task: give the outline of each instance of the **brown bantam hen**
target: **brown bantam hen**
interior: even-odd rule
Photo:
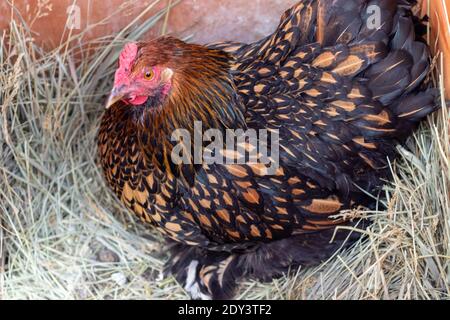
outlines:
[[[194,298],[231,298],[238,279],[246,277],[268,280],[281,275],[291,267],[318,264],[355,237],[344,231],[335,232],[336,226],[355,223],[334,216],[342,210],[360,206],[371,207],[374,201],[366,194],[376,192],[389,175],[388,162],[395,157],[395,146],[407,137],[421,120],[435,109],[435,92],[423,89],[422,83],[430,68],[429,48],[417,37],[418,19],[412,16],[410,0],[304,0],[285,12],[277,29],[273,34],[253,44],[224,43],[207,46],[188,44],[174,38],[166,37],[143,43],[128,43],[122,51],[113,88],[99,132],[99,154],[107,181],[120,200],[144,222],[154,226],[168,237],[171,258],[166,267]],[[264,129],[278,133],[279,167],[269,175],[265,163],[195,163],[191,152],[197,130],[194,121],[201,121],[203,131],[214,129],[224,132],[228,129]],[[171,154],[179,141],[173,141],[173,131],[180,128],[191,134],[193,141],[184,141],[182,145],[189,161],[175,163]]]

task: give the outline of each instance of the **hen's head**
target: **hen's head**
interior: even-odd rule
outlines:
[[[122,100],[127,105],[135,106],[146,104],[150,100],[155,104],[159,104],[166,99],[172,87],[172,82],[173,70],[166,65],[167,61],[163,62],[156,52],[153,57],[143,55],[144,50],[135,43],[127,43],[119,56],[119,66],[115,73],[114,86],[112,90],[106,106],[107,108]]]
[[[142,138],[148,155],[154,155],[151,160],[156,167],[161,168],[167,164],[174,143],[169,139],[176,129],[185,129],[191,133],[191,137],[195,136],[195,122],[200,121],[204,130],[213,129],[225,130],[227,128],[244,129],[246,126],[242,112],[244,108],[235,86],[232,67],[233,59],[230,55],[223,51],[209,48],[205,46],[190,44],[171,37],[165,37],[146,42],[126,44],[120,55],[118,68],[115,74],[114,85],[106,106],[113,120],[122,122],[129,130],[136,130],[137,136]],[[153,142],[148,144],[149,137]]]
[[[126,44],[119,57],[119,65],[115,75],[114,85],[106,107],[109,107],[122,100],[121,107],[145,106],[149,109],[162,109],[171,100],[172,104],[176,103],[178,111],[190,111],[180,109],[183,103],[186,108],[194,106],[201,109],[213,109],[220,106],[209,106],[207,101],[215,101],[219,98],[225,102],[229,102],[230,96],[235,90],[233,81],[230,72],[230,56],[223,51],[210,49],[201,45],[189,44],[177,39],[169,37],[164,37],[147,42]]]

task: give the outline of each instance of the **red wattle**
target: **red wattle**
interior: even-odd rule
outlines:
[[[136,96],[136,97],[130,100],[128,100],[128,102],[134,105],[140,105],[146,102],[148,98],[147,96]]]

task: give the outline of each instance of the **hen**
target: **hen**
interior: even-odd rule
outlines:
[[[167,236],[171,257],[166,267],[194,298],[231,298],[238,279],[246,277],[268,280],[281,275],[291,267],[317,264],[357,237],[343,230],[335,232],[336,226],[357,223],[334,217],[342,210],[374,205],[368,194],[376,192],[389,175],[388,162],[395,157],[395,146],[406,138],[421,120],[435,109],[434,92],[420,88],[430,68],[429,48],[416,37],[415,19],[411,13],[411,0],[303,0],[283,14],[279,26],[273,34],[253,44],[227,43],[201,46],[166,37],[147,42],[127,44],[121,54],[112,92],[102,121],[98,138],[100,159],[108,183],[119,199],[144,222],[154,226]],[[193,162],[192,151],[198,129],[194,121],[201,121],[203,131],[217,129],[224,133],[228,129],[265,129],[279,135],[279,167],[272,174],[264,164],[248,161],[238,164]],[[172,135],[177,128],[189,133],[192,140],[181,143],[189,161],[175,163],[171,154],[178,143]],[[243,156],[238,152],[232,151],[232,157]],[[222,150],[219,156],[226,156],[228,150]],[[245,152],[252,148],[246,143]]]

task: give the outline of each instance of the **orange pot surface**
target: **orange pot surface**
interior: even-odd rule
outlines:
[[[446,98],[450,100],[450,14],[450,0],[429,0],[429,2],[426,0],[422,4],[422,14],[429,14],[431,25],[431,40],[430,42],[433,53],[442,52],[444,56],[444,70],[446,94]]]

